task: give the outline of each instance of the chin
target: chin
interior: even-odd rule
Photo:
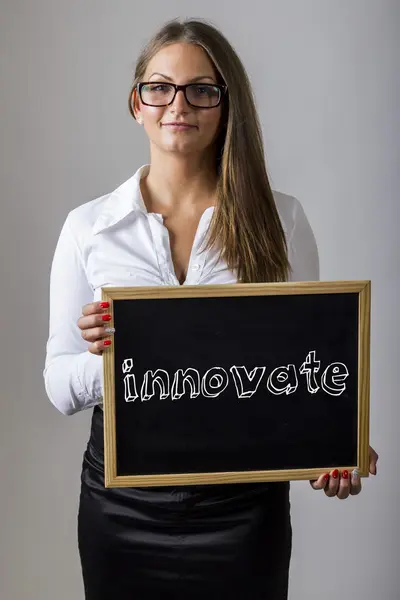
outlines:
[[[185,154],[195,152],[200,152],[204,150],[203,146],[192,142],[192,143],[188,142],[175,140],[168,143],[159,144],[158,147],[163,151],[168,152],[172,152]]]

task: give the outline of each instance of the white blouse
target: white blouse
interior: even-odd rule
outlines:
[[[113,192],[86,203],[74,209],[66,216],[54,254],[50,278],[50,316],[44,376],[46,391],[50,400],[61,413],[69,415],[102,403],[103,389],[102,357],[88,353],[88,342],[84,341],[77,323],[85,304],[101,299],[101,286],[129,286],[180,285],[175,274],[170,250],[169,235],[161,215],[147,212],[140,190],[140,179],[149,171],[149,165],[143,165],[136,173]],[[313,233],[300,202],[296,198],[274,191],[274,197],[288,244],[289,260],[292,268],[291,281],[314,281],[319,279],[319,262],[317,246]],[[210,206],[202,215],[195,237],[184,285],[227,284],[238,282],[235,276],[219,258],[216,250],[202,252],[202,246],[214,209]]]

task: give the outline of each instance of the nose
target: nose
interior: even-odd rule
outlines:
[[[190,107],[186,100],[183,90],[178,90],[173,102],[170,106],[170,110],[171,109],[176,112],[183,113],[187,112]]]

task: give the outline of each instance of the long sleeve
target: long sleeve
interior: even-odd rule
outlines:
[[[290,277],[290,281],[318,281],[320,278],[319,257],[317,245],[314,234],[303,208],[300,202],[296,198],[294,206],[294,224],[288,242],[288,254],[292,269],[292,273]]]
[[[49,335],[47,343],[44,377],[46,392],[53,405],[64,415],[71,415],[79,411],[90,408],[102,402],[102,358],[87,351],[88,343],[83,340],[77,321],[81,315],[83,305],[93,300],[93,292],[87,279],[81,253],[72,229],[69,214],[60,234],[53,258],[50,277],[50,306]]]

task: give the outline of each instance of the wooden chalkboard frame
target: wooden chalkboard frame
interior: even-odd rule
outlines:
[[[109,312],[113,318],[113,304],[114,300],[139,299],[149,299],[219,297],[298,294],[319,294],[354,293],[358,294],[358,437],[357,464],[341,465],[339,469],[358,469],[362,477],[369,477],[369,458],[368,453],[369,441],[370,381],[370,334],[371,282],[367,280],[360,281],[338,281],[253,284],[231,284],[195,286],[117,287],[102,287],[102,300],[110,303]],[[193,485],[250,482],[281,481],[314,479],[330,469],[315,468],[287,470],[165,474],[155,475],[130,475],[118,476],[117,471],[114,366],[114,345],[105,349],[103,356],[104,394],[103,410],[104,414],[104,435],[105,487],[135,487]]]

